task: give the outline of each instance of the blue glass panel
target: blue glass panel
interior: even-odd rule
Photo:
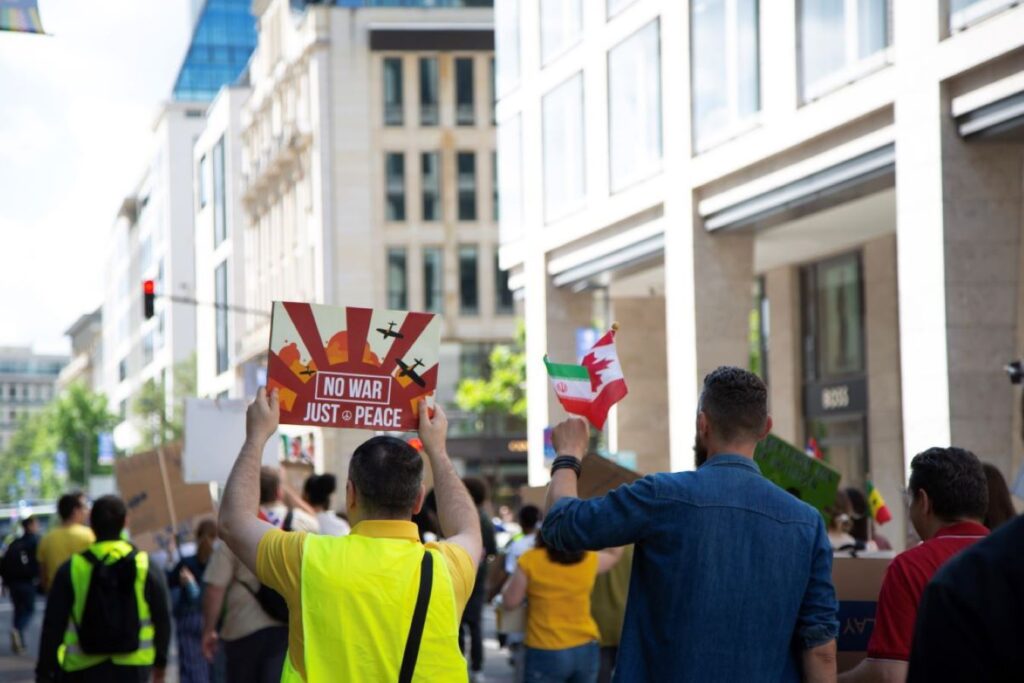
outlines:
[[[191,44],[184,62],[180,68],[173,92],[173,99],[185,101],[211,101],[222,86],[235,82],[243,71],[256,44],[256,22],[250,10],[251,0],[207,0],[194,28]]]

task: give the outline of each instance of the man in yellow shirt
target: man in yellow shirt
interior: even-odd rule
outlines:
[[[411,517],[421,509],[426,493],[422,483],[423,460],[417,451],[399,438],[379,436],[370,439],[352,453],[345,500],[352,534],[340,537],[281,531],[257,517],[260,460],[264,444],[278,428],[279,396],[261,389],[247,413],[247,437],[225,487],[219,518],[222,538],[243,563],[253,570],[262,583],[282,594],[289,608],[289,652],[281,678],[285,683],[335,681],[466,682],[469,672],[458,646],[458,623],[472,590],[482,550],[479,516],[446,451],[447,419],[439,406],[431,418],[423,401],[418,404],[420,423],[419,434],[432,470],[441,526],[448,541],[422,545]]]
[[[64,495],[59,499],[57,507],[58,513],[62,520],[60,526],[48,532],[40,542],[37,552],[37,558],[40,564],[41,584],[44,591],[48,591],[59,568],[74,555],[84,551],[95,542],[94,532],[84,523],[88,520],[89,512],[84,493],[76,491]]]

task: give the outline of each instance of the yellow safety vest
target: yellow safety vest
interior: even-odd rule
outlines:
[[[378,538],[356,535],[333,537],[310,534],[305,538],[301,574],[301,597],[306,683],[319,683],[340,681],[386,683],[397,682],[419,588],[420,571],[424,548],[421,544],[399,539]],[[425,683],[465,683],[468,677],[467,665],[458,645],[459,618],[451,577],[441,552],[429,549],[433,559],[433,581],[423,635],[413,680]],[[304,680],[292,665],[290,652],[282,674],[282,683],[297,683]]]
[[[84,653],[80,648],[77,627],[82,618],[93,568],[89,561],[79,553],[71,557],[70,565],[73,600],[72,614],[65,631],[63,643],[58,650],[58,660],[64,671],[75,672],[95,666],[109,659],[115,664],[126,666],[150,666],[155,662],[154,631],[150,609],[145,597],[145,583],[149,568],[148,555],[144,552],[138,552],[135,557],[136,565],[135,589],[140,623],[139,648],[131,653],[109,655]],[[129,554],[133,548],[129,543],[121,540],[96,542],[88,550],[105,562],[110,563]]]

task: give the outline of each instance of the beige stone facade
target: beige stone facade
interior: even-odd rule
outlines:
[[[501,262],[523,293],[528,330],[531,482],[547,481],[541,450],[543,427],[560,416],[539,360],[544,354],[571,355],[573,327],[619,319],[621,359],[631,390],[605,436],[613,450],[634,454],[642,472],[692,468],[693,427],[701,378],[720,363],[756,368],[767,376],[776,433],[802,448],[814,436],[853,486],[872,478],[897,520],[885,533],[901,548],[907,528],[901,501],[911,457],[929,446],[954,444],[970,448],[1012,478],[1022,463],[1020,392],[1008,383],[1002,365],[1024,353],[1023,209],[1024,8],[1009,2],[967,2],[954,13],[948,3],[868,2],[865,12],[814,17],[812,4],[786,1],[750,14],[747,0],[705,3],[640,0],[630,3],[582,3],[579,13],[545,13],[545,3],[511,2],[498,15],[499,73],[509,74],[498,103],[500,154],[515,161],[501,179],[523,211],[502,224]],[[622,156],[621,137],[638,145],[655,132],[660,138],[646,176],[624,188],[608,184],[620,164],[635,164],[637,154]],[[585,168],[584,186],[570,186],[576,203],[566,215],[551,216],[543,207],[567,187],[547,182],[553,168]],[[578,124],[583,145],[559,144],[549,133],[564,130],[563,118]],[[561,95],[579,77],[582,104]],[[614,125],[625,106],[628,128]],[[830,39],[808,39],[810,26]],[[560,38],[561,52],[542,44]]]

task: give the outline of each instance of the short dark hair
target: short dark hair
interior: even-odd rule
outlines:
[[[276,468],[268,466],[262,466],[260,472],[260,504],[264,505],[276,502],[281,485],[280,471]]]
[[[935,515],[946,522],[965,518],[981,520],[985,517],[988,504],[988,488],[986,478],[980,461],[971,451],[956,447],[943,448],[933,447],[915,456],[911,462],[909,489],[915,498],[920,490],[925,490],[932,503]]]
[[[123,501],[116,495],[105,495],[96,500],[93,505],[90,517],[90,525],[98,541],[119,539],[124,528],[127,514],[127,509]]]
[[[36,525],[39,519],[31,515],[30,515],[21,520],[21,525],[23,529],[27,532],[30,526]]]
[[[757,375],[737,367],[721,366],[704,377],[704,384],[700,399],[700,410],[706,414],[717,436],[727,442],[743,437],[757,439],[761,437],[767,422],[767,389],[764,383]]]
[[[313,474],[308,477],[304,483],[304,492],[306,500],[312,505],[321,506],[325,508],[329,505],[330,496],[336,491],[336,479],[334,474],[326,473],[321,475]]]
[[[529,504],[524,506],[519,510],[518,517],[518,521],[524,532],[532,531],[536,528],[540,519],[540,509],[534,505]]]
[[[77,510],[85,507],[84,493],[76,490],[63,495],[58,501],[57,507],[58,513],[63,521],[68,521]]]
[[[485,503],[488,497],[488,493],[487,484],[481,479],[477,477],[466,477],[462,480],[475,505],[479,507]]]
[[[366,441],[354,451],[349,467],[349,478],[357,492],[361,503],[373,514],[394,518],[409,518],[422,484],[423,472],[423,459],[417,450],[403,440],[389,436],[377,436]]]
[[[559,550],[550,546],[544,538],[542,531],[536,535],[535,542],[535,548],[541,549],[545,550],[549,560],[557,564],[568,565],[572,565],[577,564],[585,558],[587,550],[576,550],[572,551],[566,550]]]

